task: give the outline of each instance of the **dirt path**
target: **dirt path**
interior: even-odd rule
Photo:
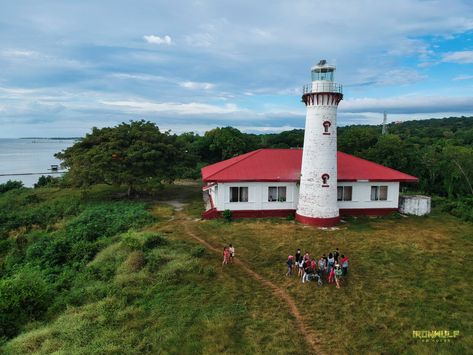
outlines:
[[[313,334],[309,332],[304,319],[298,309],[293,299],[286,291],[253,270],[244,262],[239,259],[235,259],[235,264],[242,268],[248,275],[261,283],[272,292],[274,296],[285,302],[288,306],[291,313],[295,318],[300,331],[305,337],[307,342],[312,348],[314,353],[319,354],[324,354],[317,339]],[[220,255],[221,254],[221,250],[215,247],[195,234],[189,227],[189,221],[182,212],[177,212],[177,217],[182,223],[186,233],[195,240],[210,250]]]

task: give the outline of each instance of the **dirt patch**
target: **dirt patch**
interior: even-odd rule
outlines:
[[[184,203],[178,200],[169,200],[167,201],[159,201],[159,203],[171,205],[176,211],[182,211],[182,210],[187,204],[188,203]]]

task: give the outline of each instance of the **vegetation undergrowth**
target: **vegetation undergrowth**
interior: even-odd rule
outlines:
[[[14,196],[1,196],[0,202],[10,210],[17,210],[21,223],[14,218],[17,214],[8,212],[4,217],[15,229],[4,230],[2,239],[5,243],[1,253],[0,318],[3,341],[0,351],[9,354],[42,353],[71,353],[75,354],[106,353],[282,353],[297,353],[299,346],[306,346],[287,310],[266,290],[234,269],[227,268],[222,274],[219,259],[195,243],[174,236],[183,236],[179,222],[172,219],[172,207],[159,203],[132,201],[116,201],[115,196],[122,191],[104,187],[95,187],[84,200],[79,190],[38,189],[21,191]],[[40,224],[31,222],[23,216],[29,214],[28,209],[37,209],[39,204],[54,211],[53,205],[60,204],[65,199],[77,207],[67,213],[48,213],[49,219]],[[195,190],[195,186],[181,189],[181,195]],[[39,202],[25,203],[35,195]],[[193,208],[191,203],[186,208]]]

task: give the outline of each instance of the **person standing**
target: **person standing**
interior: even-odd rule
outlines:
[[[336,284],[336,288],[340,288],[340,281],[342,277],[343,272],[342,271],[339,264],[336,264],[335,267],[334,275]]]
[[[336,263],[340,262],[339,261],[339,259],[338,261],[340,255],[339,250],[339,248],[335,248],[337,249],[334,251],[334,258]]]
[[[235,249],[232,245],[231,243],[229,246],[229,253],[230,259],[230,263],[233,263],[235,254]]]
[[[330,270],[329,276],[328,279],[328,283],[332,283],[334,282],[335,274],[335,269],[333,266]]]
[[[318,264],[318,273],[320,277],[324,277],[323,276],[326,266],[326,262],[325,255],[324,255],[319,259]]]
[[[298,272],[298,277],[302,277],[302,276],[304,272],[304,260],[301,255],[301,257],[298,263],[297,262]]]
[[[331,270],[332,270],[335,263],[335,260],[332,253],[329,253],[327,260],[327,272],[330,276]]]
[[[229,251],[227,247],[225,246],[223,250],[223,256],[222,267],[227,264],[228,264],[229,255]]]
[[[299,249],[297,249],[295,256],[295,262],[298,263],[299,263],[299,262],[302,258],[301,250]]]
[[[346,276],[348,272],[348,262],[349,258],[344,256],[345,255],[341,255],[341,259],[342,271],[343,276]]]
[[[293,258],[293,257],[294,256],[290,255],[289,254],[288,259],[286,263],[287,263],[288,270],[286,274],[286,276],[291,276],[292,274]]]

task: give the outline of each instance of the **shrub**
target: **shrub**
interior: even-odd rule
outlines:
[[[232,211],[227,209],[223,211],[222,217],[223,217],[225,221],[230,222],[232,221]]]
[[[88,208],[70,222],[66,228],[68,234],[72,239],[79,240],[87,240],[92,241],[102,237],[109,237],[128,230],[128,229],[141,227],[154,220],[149,212],[145,210],[145,205],[141,203],[133,203],[109,202],[107,203],[101,203]]]
[[[203,256],[205,252],[205,248],[202,246],[195,246],[191,251],[191,255],[195,257],[199,257],[199,258]]]
[[[11,337],[17,334],[22,325],[32,320],[40,318],[46,310],[50,300],[50,291],[39,270],[29,267],[20,270],[11,278],[0,280],[0,336]]]
[[[50,175],[46,176],[42,175],[34,185],[34,188],[47,187],[59,186],[61,179]]]
[[[163,265],[167,263],[171,260],[171,258],[167,256],[160,253],[151,253],[146,256],[146,260],[147,268],[148,268],[150,272],[156,272]]]
[[[142,247],[142,243],[139,237],[139,233],[132,231],[131,231],[121,235],[121,240],[123,245],[132,250],[140,250]]]
[[[162,245],[166,244],[166,240],[161,234],[153,233],[144,233],[143,238],[144,238],[143,247],[144,250],[150,250]]]
[[[122,269],[123,269],[128,272],[136,272],[140,270],[145,264],[145,260],[144,253],[141,251],[136,250],[132,252],[131,252],[127,258],[122,265]]]
[[[286,220],[291,221],[295,220],[295,213],[290,213],[286,218]]]
[[[212,278],[215,277],[216,273],[216,271],[214,267],[212,266],[207,266],[204,270],[204,274],[207,276]]]
[[[4,193],[11,190],[24,188],[22,187],[24,186],[23,183],[20,181],[18,181],[8,180],[6,183],[0,184],[0,193]]]

